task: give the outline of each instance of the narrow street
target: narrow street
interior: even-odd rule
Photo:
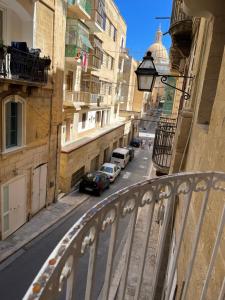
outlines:
[[[135,150],[135,157],[121,173],[114,183],[110,187],[110,189],[104,192],[101,197],[90,196],[85,202],[63,219],[57,223],[43,234],[29,243],[0,265],[0,281],[1,299],[8,300],[21,299],[32,281],[48,256],[58,242],[71,226],[90,208],[98,202],[117,191],[125,187],[146,179],[151,167],[151,158],[152,146],[149,151],[147,144],[144,149],[139,148]],[[81,300],[84,288],[85,280],[85,272],[78,273],[81,279],[78,294]],[[106,257],[104,254],[106,241],[103,241],[101,249],[102,253],[99,254],[103,262]],[[122,239],[126,226],[121,226],[119,234],[120,238]],[[101,288],[101,280],[99,280],[96,292],[99,293]],[[75,199],[79,192],[74,192],[73,195]],[[151,125],[150,123],[146,131],[150,130]],[[97,269],[101,269],[101,265],[97,265]],[[85,262],[81,263],[81,269],[83,264],[85,266]],[[107,239],[107,235],[103,238]],[[125,223],[128,224],[128,219]]]

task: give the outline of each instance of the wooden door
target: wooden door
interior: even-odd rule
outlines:
[[[4,184],[2,188],[1,207],[2,215],[1,213],[2,221],[2,238],[4,239],[14,232],[26,222],[26,198],[27,200],[26,193],[26,180],[25,176],[21,176],[12,180],[8,183]]]
[[[10,184],[9,192],[9,196],[11,204],[13,208],[12,213],[12,220],[11,225],[12,223],[13,232],[23,225],[26,221],[26,179],[24,176],[19,179],[14,181]]]
[[[40,202],[39,209],[40,209],[44,207],[45,207],[46,203],[46,199],[47,183],[46,185],[47,181],[47,164],[45,164],[40,167],[40,200],[39,204]]]
[[[32,214],[33,214],[37,213],[40,209],[44,207],[46,203],[46,191],[47,171],[47,164],[44,164],[34,169],[33,174],[32,193]]]

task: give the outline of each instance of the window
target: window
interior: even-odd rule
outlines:
[[[3,149],[6,150],[16,147],[21,147],[22,145],[23,147],[25,130],[24,131],[25,125],[24,127],[25,121],[24,114],[25,110],[25,106],[24,102],[20,97],[16,96],[11,96],[6,99],[3,103],[3,115],[4,113],[3,122]]]
[[[17,146],[19,142],[18,126],[20,122],[19,119],[19,117],[21,109],[21,103],[9,102],[6,105],[6,148],[11,148],[9,147]]]
[[[115,42],[117,38],[117,31],[115,27],[114,26],[113,39]]]
[[[109,69],[109,70],[113,70],[114,66],[114,58],[105,52],[103,54],[103,58],[102,63],[103,67]]]
[[[113,152],[112,157],[120,159],[124,159],[124,154],[119,153],[115,152]]]
[[[124,38],[122,36],[121,43],[121,48],[124,48]]]
[[[73,73],[72,71],[68,71],[67,75],[66,76],[66,90],[68,91],[72,91],[73,89]]]
[[[117,37],[117,31],[115,27],[112,23],[107,17],[106,19],[105,26],[105,30],[108,34],[113,40],[114,41],[116,41]]]
[[[61,144],[64,145],[66,144],[66,126],[64,123],[61,128]]]
[[[82,115],[82,127],[84,130],[85,126],[87,115],[88,114],[84,113]]]

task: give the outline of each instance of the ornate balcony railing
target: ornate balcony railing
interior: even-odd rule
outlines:
[[[224,272],[221,272],[221,263],[218,264],[224,246],[222,236],[225,220],[225,205],[224,201],[225,185],[225,173],[212,172],[179,174],[151,179],[134,185],[117,192],[94,206],[77,221],[62,239],[50,255],[37,275],[26,294],[23,300],[40,299],[92,299],[95,291],[95,299],[123,299],[132,288],[132,299],[149,299],[153,300],[164,299],[174,299],[174,281],[181,300],[187,299],[188,292],[194,293],[194,300],[204,299],[213,289],[213,299],[224,300],[225,287]],[[170,252],[167,243],[172,231],[175,235],[175,243],[168,242],[172,245]],[[204,253],[208,256],[207,260],[200,260],[198,256]],[[105,259],[99,256],[99,249],[104,249]],[[141,223],[143,234],[140,240],[140,218],[144,218]],[[190,234],[190,226],[192,235],[191,242],[186,234],[186,229]],[[120,244],[122,231],[125,242]],[[211,279],[216,285],[216,290],[210,283]],[[76,293],[84,286],[84,291],[80,294]],[[159,224],[155,220],[156,216],[160,216]],[[96,282],[98,282],[98,292],[96,297]],[[209,223],[211,232],[210,238],[208,234]],[[199,263],[202,269],[198,272]],[[162,204],[165,208],[162,214]],[[213,221],[211,217],[210,212],[213,213]],[[101,267],[97,264],[101,260]],[[176,280],[177,274],[181,277]],[[188,252],[184,251],[187,246]],[[175,209],[179,204],[179,209]],[[183,285],[181,280],[185,280]]]
[[[0,77],[8,79],[23,81],[27,81],[35,83],[39,83],[43,84],[47,83],[48,77],[48,72],[51,62],[50,57],[42,57],[44,58],[39,57],[40,51],[39,49],[27,50],[29,49],[25,46],[25,50],[23,51],[12,46],[8,46],[0,45]],[[20,43],[16,43],[17,45]]]
[[[183,0],[174,0],[173,3],[172,13],[171,18],[169,32],[171,36],[172,40],[172,45],[170,53],[170,59],[172,68],[179,71],[181,59],[189,56],[192,42],[193,35],[192,34],[192,17],[186,15],[183,10]]]
[[[94,94],[89,92],[79,91],[75,92],[71,91],[65,91],[64,102],[64,106],[70,106],[74,103],[78,103],[81,105],[97,104],[99,106],[102,101],[103,103],[103,96],[102,96],[98,94]]]
[[[153,150],[152,159],[157,171],[162,174],[168,174],[171,162],[172,152],[172,147],[175,134],[177,120],[175,119],[168,118],[164,117],[160,117],[160,120],[158,124],[155,132],[155,136]]]

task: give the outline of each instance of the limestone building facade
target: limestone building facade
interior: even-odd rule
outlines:
[[[27,221],[42,208],[55,201],[58,188],[58,175],[60,148],[60,125],[62,121],[62,85],[64,66],[64,35],[66,23],[66,2],[62,0],[23,1],[19,0],[0,0],[0,119],[0,211],[1,215],[0,222],[0,232],[2,240],[12,233]]]
[[[126,24],[113,0],[86,0],[81,2],[75,1],[68,3],[66,36],[65,51],[65,65],[63,111],[62,137],[61,142],[62,144],[60,166],[60,188],[62,192],[67,192],[77,184],[84,173],[98,169],[101,164],[110,159],[111,152],[115,147],[126,145],[128,136],[128,141],[132,138],[134,130],[133,121],[128,121],[129,124],[120,120],[119,111],[121,100],[121,78],[120,74],[123,74],[124,66],[124,61],[127,57],[126,42]],[[129,126],[129,133],[126,132]]]
[[[124,62],[124,67],[122,73],[122,77],[123,83],[122,81],[121,98],[122,96],[120,108],[121,110],[132,111],[133,109],[134,94],[136,86],[136,76],[135,71],[137,68],[137,61],[133,59],[130,55],[129,58],[125,59]]]
[[[225,171],[225,127],[224,119],[225,113],[225,91],[224,87],[225,77],[225,1],[216,0],[198,1],[186,0],[180,1],[174,0],[170,32],[173,41],[171,54],[172,64],[182,74],[194,76],[192,80],[184,82],[183,86],[191,95],[190,99],[186,101],[181,98],[181,109],[175,137],[170,173],[194,171]],[[188,293],[186,299],[200,299],[200,292],[202,288],[202,279],[206,275],[208,262],[212,253],[212,246],[215,241],[217,226],[225,202],[214,193],[212,198],[203,224],[193,272]],[[176,300],[182,297],[183,289],[186,279],[185,274],[188,266],[191,249],[191,241],[194,237],[195,233],[193,229],[199,220],[201,199],[199,196],[197,204],[191,205],[189,218],[187,222],[187,228],[183,240],[181,251],[181,256],[178,263],[176,286]],[[204,299],[217,299],[224,279],[225,261],[225,244],[221,242],[213,271],[208,288],[207,294]],[[173,243],[176,243],[180,226],[179,220],[184,211],[185,199],[179,198],[176,205]],[[172,254],[170,260],[174,260]]]

